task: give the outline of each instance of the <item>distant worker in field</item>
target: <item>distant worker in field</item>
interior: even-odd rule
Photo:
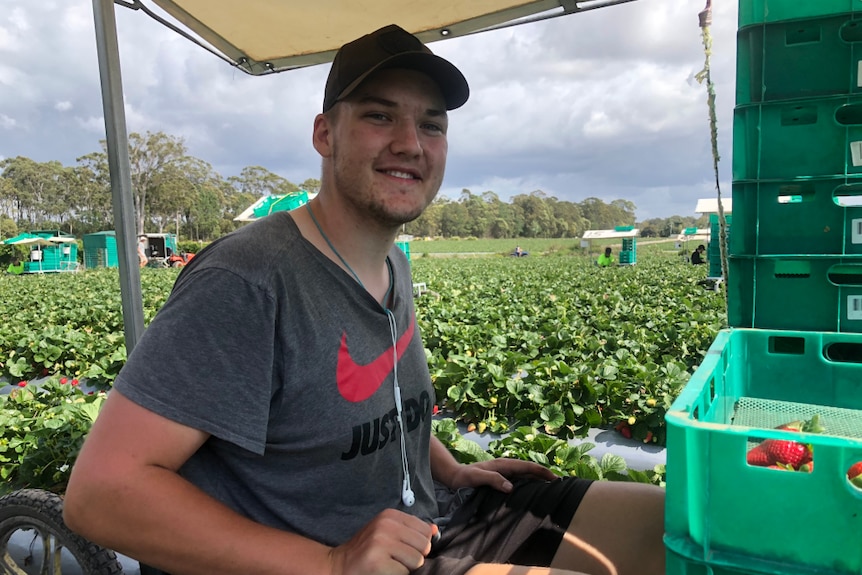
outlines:
[[[614,264],[614,260],[611,247],[606,247],[604,253],[597,258],[597,264],[602,267],[608,267]]]
[[[514,251],[511,255],[517,257],[521,257],[529,255],[529,252],[523,250],[520,246],[516,246],[515,250]]]
[[[148,262],[148,258],[145,251],[146,245],[146,237],[143,236],[139,238],[137,249],[139,260],[139,266],[142,268],[146,266]]]
[[[21,275],[24,271],[24,263],[20,259],[15,257],[7,268],[7,273],[14,275]]]
[[[702,255],[705,251],[705,247],[702,243],[692,252],[691,259],[692,265],[705,264],[706,262]]]

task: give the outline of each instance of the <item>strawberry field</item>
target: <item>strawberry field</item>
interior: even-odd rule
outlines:
[[[701,266],[686,266],[673,256],[645,255],[636,266],[599,269],[585,258],[559,255],[527,258],[413,258],[414,281],[424,283],[427,290],[416,299],[417,314],[442,417],[435,422],[435,433],[463,460],[503,455],[533,459],[564,473],[614,478],[627,468],[618,458],[591,459],[588,445],[573,446],[569,439],[585,436],[591,427],[613,428],[630,438],[661,445],[665,442],[664,414],[689,378],[725,320],[723,297],[698,285],[705,273]],[[76,273],[1,277],[0,376],[15,392],[0,397],[0,475],[12,487],[61,485],[91,418],[71,417],[68,412],[93,404],[111,384],[126,358],[117,270],[105,269]],[[166,300],[178,272],[172,269],[142,269],[145,322],[150,320]],[[461,439],[456,421],[478,432],[498,432],[506,437],[492,443],[488,454]],[[75,439],[47,458],[44,447],[62,435]],[[42,445],[44,460],[36,470],[27,462]],[[48,382],[37,391],[32,381]],[[52,427],[51,437],[38,430]],[[657,481],[655,476],[643,476],[639,480]]]

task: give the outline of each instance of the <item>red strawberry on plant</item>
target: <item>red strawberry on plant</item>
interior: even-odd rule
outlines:
[[[627,439],[630,439],[632,436],[631,428],[626,421],[621,421],[615,426],[615,430],[616,430]]]
[[[853,464],[848,471],[847,476],[849,481],[855,486],[862,489],[862,460]]]

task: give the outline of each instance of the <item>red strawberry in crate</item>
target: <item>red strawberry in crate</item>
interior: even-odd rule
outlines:
[[[798,469],[804,465],[812,463],[813,454],[811,446],[794,441],[786,440],[778,440],[766,439],[747,453],[747,461],[749,465],[770,467],[776,465],[780,465],[784,468]],[[814,415],[810,420],[802,421],[793,421],[780,425],[776,429],[787,431],[818,433],[824,431],[824,427],[820,423],[818,415]]]
[[[811,462],[812,458],[811,449],[808,445],[793,441],[781,440],[766,440],[763,444],[771,460],[775,463],[787,465],[797,469],[804,463]]]
[[[747,454],[747,462],[749,465],[766,467],[771,465],[773,463],[771,457],[766,448],[765,441],[751,449]]]
[[[851,483],[858,488],[862,489],[862,460],[853,464],[848,471],[847,476]]]

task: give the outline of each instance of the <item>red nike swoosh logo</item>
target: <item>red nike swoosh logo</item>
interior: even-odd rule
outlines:
[[[336,378],[339,392],[345,399],[351,402],[360,402],[369,398],[377,391],[394,367],[393,351],[391,346],[369,364],[363,365],[357,364],[351,356],[348,349],[346,332],[343,332],[338,355]],[[412,339],[415,327],[415,316],[405,332],[398,340],[396,348],[399,361]]]

